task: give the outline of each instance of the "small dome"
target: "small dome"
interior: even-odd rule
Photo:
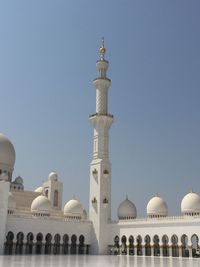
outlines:
[[[136,207],[128,198],[128,197],[119,205],[118,210],[118,218],[121,219],[135,219],[137,216],[137,211]]]
[[[156,195],[157,196],[152,197],[148,203],[147,208],[147,216],[150,217],[164,217],[168,215],[168,208],[166,203],[161,197]]]
[[[8,181],[9,179],[7,174],[6,173],[2,173],[0,176],[0,180],[3,181]]]
[[[35,198],[32,202],[31,207],[31,211],[34,212],[41,212],[45,213],[43,212],[49,213],[51,210],[51,203],[49,199],[47,197],[43,196],[39,196]]]
[[[8,201],[8,209],[15,209],[16,207],[16,202],[15,198],[11,192],[9,192]]]
[[[200,214],[200,197],[197,193],[191,192],[189,193],[183,197],[181,204],[181,210],[182,214],[189,215],[191,215],[191,213],[196,213]]]
[[[48,175],[48,179],[52,181],[57,181],[58,179],[58,175],[56,174],[58,173],[52,172]]]
[[[23,185],[23,180],[21,176],[19,176],[15,178],[14,183],[19,185]]]
[[[43,187],[39,186],[41,187],[36,188],[34,191],[34,192],[41,193],[42,195],[43,191]]]
[[[73,216],[81,216],[82,218],[83,214],[83,208],[80,202],[74,198],[70,200],[65,204],[64,209],[64,215]]]
[[[7,165],[11,168],[13,169],[15,161],[15,150],[13,145],[7,137],[1,133],[0,134],[0,164]]]

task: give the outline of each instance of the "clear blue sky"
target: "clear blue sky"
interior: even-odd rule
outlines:
[[[110,147],[112,166],[112,192],[113,212],[114,218],[118,204],[124,199],[126,194],[136,204],[140,217],[145,215],[147,202],[153,194],[158,193],[167,201],[170,214],[180,214],[180,200],[191,188],[200,194],[200,27],[200,0],[137,1],[133,0],[92,0],[49,0],[19,1],[2,0],[0,4],[0,111],[1,131],[11,139],[15,147],[17,155],[14,174],[23,176],[26,189],[33,189],[40,185],[50,171],[56,170],[64,184],[64,203],[74,194],[88,209],[89,177],[89,165],[92,153],[92,140],[93,130],[89,123],[88,115],[95,112],[95,91],[91,82],[96,76],[95,63],[98,57],[98,49],[101,37],[104,36],[107,49],[106,57],[110,62],[109,77],[113,80],[109,95],[109,111],[116,117],[110,133]]]

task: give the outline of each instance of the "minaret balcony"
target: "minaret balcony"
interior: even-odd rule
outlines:
[[[96,113],[92,114],[88,117],[91,118],[98,116],[106,116],[112,118],[113,118],[115,117],[111,114],[107,114],[109,113],[103,114]]]

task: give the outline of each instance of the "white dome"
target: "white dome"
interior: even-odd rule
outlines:
[[[188,213],[200,213],[200,197],[197,193],[191,192],[189,193],[183,197],[181,204],[181,211],[183,214]]]
[[[74,198],[70,200],[65,204],[64,209],[64,215],[75,216],[83,216],[84,213],[83,208],[80,202]]]
[[[39,186],[41,187],[36,188],[34,191],[34,192],[41,193],[42,195],[43,191],[43,187]]]
[[[8,201],[8,209],[15,209],[16,207],[16,202],[15,198],[11,192],[9,192]]]
[[[58,179],[58,175],[56,174],[58,173],[52,172],[48,175],[48,179],[52,181],[57,181]]]
[[[147,208],[147,216],[152,217],[158,217],[156,216],[160,217],[163,217],[168,215],[168,207],[165,201],[159,196],[154,196],[153,199],[152,197],[148,203]]]
[[[35,198],[32,202],[31,207],[31,211],[34,212],[45,212],[49,213],[50,210],[51,212],[51,204],[50,200],[46,197],[44,196],[39,196]]]
[[[128,198],[128,197],[119,205],[118,210],[118,218],[121,219],[133,219],[137,217],[137,211],[136,207]]]
[[[1,133],[0,134],[0,164],[4,165],[8,165],[11,169],[12,168],[14,167],[15,159],[15,150],[13,145],[7,137]]]

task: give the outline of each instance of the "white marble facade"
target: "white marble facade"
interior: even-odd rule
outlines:
[[[189,192],[183,199],[181,205],[181,216],[169,217],[167,204],[158,194],[151,198],[147,206],[147,218],[137,218],[137,207],[127,198],[122,201],[118,209],[118,221],[113,221],[111,217],[111,165],[109,157],[109,130],[113,122],[113,116],[108,111],[108,92],[111,82],[107,75],[109,63],[105,58],[105,49],[103,40],[99,50],[100,56],[96,63],[98,73],[97,78],[93,81],[96,91],[96,112],[90,116],[90,122],[94,129],[93,144],[93,153],[90,170],[89,215],[80,202],[76,199],[72,198],[63,205],[62,201],[63,185],[56,172],[51,172],[43,183],[33,191],[25,191],[22,177],[16,177],[13,181],[12,177],[15,161],[15,149],[10,140],[4,135],[0,133],[0,213],[1,217],[0,232],[0,254],[117,254],[134,255],[186,257],[199,257],[200,213],[200,197],[197,193]]]

